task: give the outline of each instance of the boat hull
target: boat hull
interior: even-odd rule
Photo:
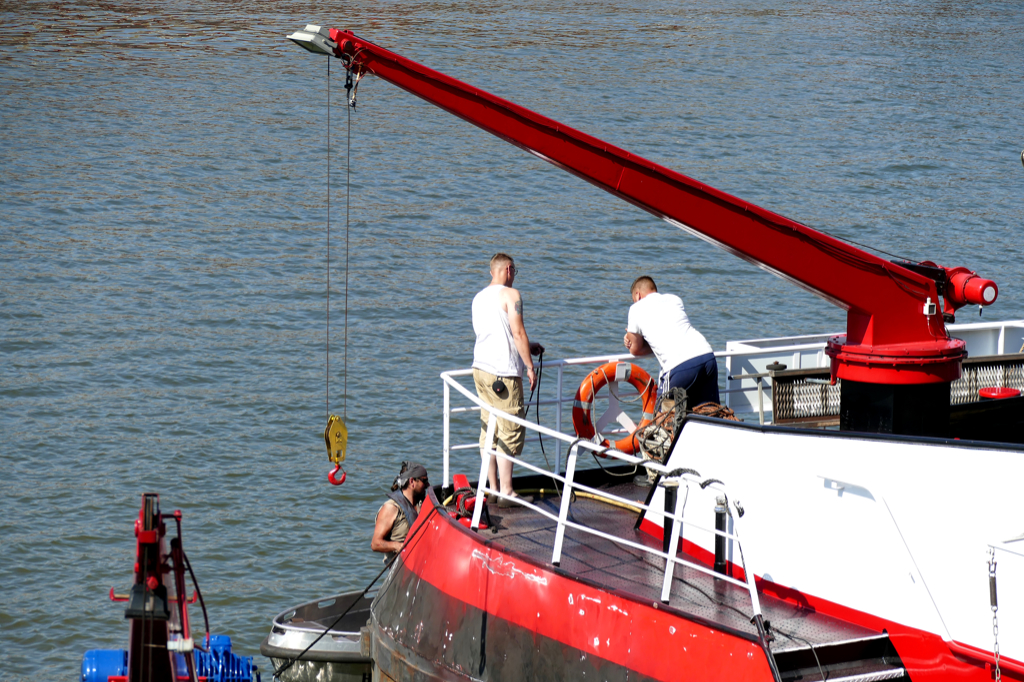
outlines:
[[[540,567],[468,530],[426,504],[415,533],[374,601],[370,625],[372,654],[380,680],[450,680],[479,679],[496,681],[589,679],[610,680],[772,680],[771,672],[763,650],[750,636],[725,631],[685,618],[659,603],[643,603],[612,591],[600,589],[552,567]]]

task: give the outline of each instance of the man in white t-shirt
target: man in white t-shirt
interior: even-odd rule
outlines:
[[[682,301],[678,296],[658,293],[657,286],[650,276],[641,276],[634,281],[631,288],[632,305],[629,310],[624,344],[633,356],[655,355],[661,366],[659,389],[662,394],[671,388],[683,387],[687,392],[687,403],[690,408],[706,402],[719,402],[717,363],[711,347],[701,333],[691,326]]]
[[[482,401],[504,412],[521,418],[525,414],[522,375],[525,368],[532,390],[536,380],[531,354],[543,354],[543,347],[538,343],[530,343],[523,321],[523,303],[519,292],[512,287],[517,270],[511,256],[499,252],[490,259],[491,283],[473,298],[472,317],[476,340],[474,350],[473,373],[477,392]],[[525,441],[525,427],[504,419],[498,419],[494,443],[486,444],[486,432],[490,415],[487,410],[481,410],[480,449],[491,447],[511,457],[521,454]],[[512,488],[512,460],[491,455],[489,467],[489,486],[505,495],[517,497]],[[502,499],[498,505],[505,506],[509,503]]]

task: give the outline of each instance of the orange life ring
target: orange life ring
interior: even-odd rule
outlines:
[[[655,415],[658,388],[644,369],[634,364],[623,362],[609,362],[595,369],[584,379],[575,395],[572,414],[573,425],[577,436],[588,439],[595,437],[596,431],[591,416],[594,399],[597,391],[613,381],[628,381],[643,397],[643,412],[641,421],[634,432],[613,443],[606,439],[601,443],[602,447],[610,447],[627,454],[632,454],[638,449],[635,436],[639,430],[652,423]]]

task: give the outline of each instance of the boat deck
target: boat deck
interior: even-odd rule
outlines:
[[[560,570],[604,588],[632,595],[641,601],[660,604],[665,565],[658,557],[567,526],[561,555]],[[730,631],[757,637],[748,590],[685,566],[676,566],[669,606],[696,620]],[[880,633],[817,612],[812,608],[788,602],[762,592],[759,596],[763,615],[776,637],[771,650],[781,652],[878,637]],[[540,563],[550,565],[556,530],[555,522],[523,506],[503,508],[492,502],[487,507],[493,526],[484,532],[487,538]],[[570,521],[659,550],[662,545],[661,540],[635,529],[638,513],[597,500],[577,495],[570,508]],[[627,481],[593,486],[623,498],[643,503],[650,488]],[[556,495],[535,498],[534,504],[558,515],[561,499]],[[695,557],[679,554],[682,558],[701,564]]]

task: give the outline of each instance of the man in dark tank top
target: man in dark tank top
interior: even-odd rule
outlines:
[[[422,464],[414,462],[403,462],[401,470],[394,482],[385,502],[376,514],[375,527],[371,542],[371,550],[387,554],[385,560],[391,559],[402,547],[409,531],[418,514],[421,503],[425,498],[429,482],[427,470]]]

